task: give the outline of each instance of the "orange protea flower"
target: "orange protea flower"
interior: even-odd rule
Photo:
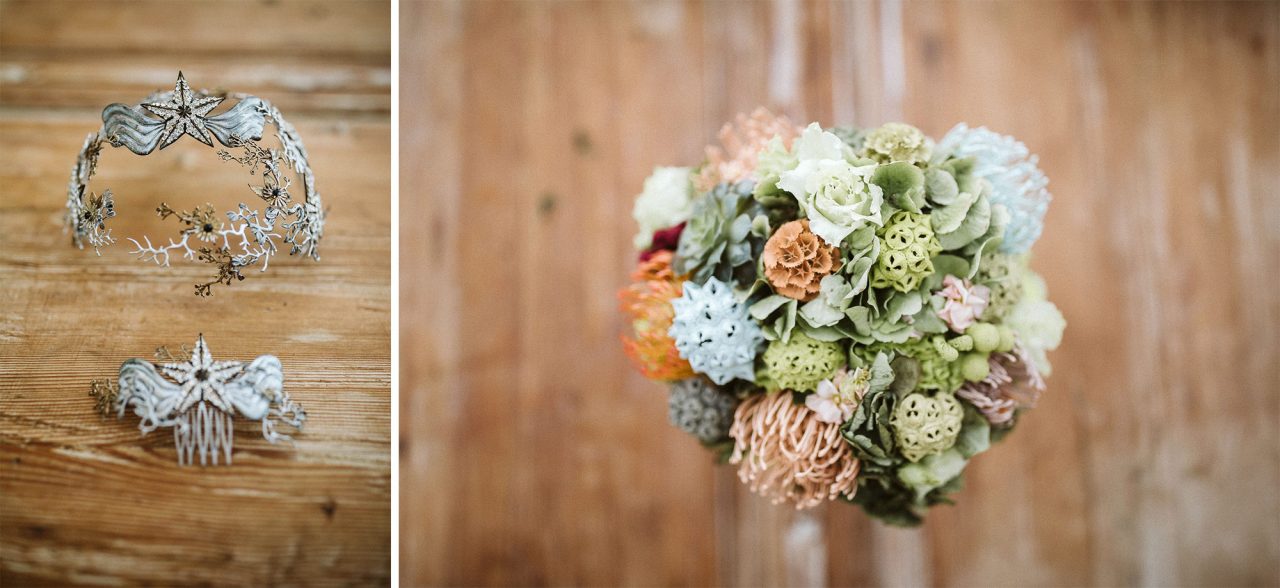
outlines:
[[[719,183],[734,183],[744,180],[754,180],[759,155],[774,136],[780,137],[785,147],[789,148],[802,129],[793,124],[786,116],[777,116],[762,107],[756,109],[749,117],[742,114],[737,115],[736,123],[727,123],[721,129],[719,137],[723,147],[707,146],[706,151],[707,160],[695,182],[695,188],[701,192],[709,191]]]
[[[834,271],[840,260],[839,250],[824,243],[810,230],[808,220],[796,220],[782,225],[766,242],[762,257],[765,276],[777,292],[784,296],[803,301],[809,301],[818,295],[822,278]]]
[[[621,309],[630,316],[635,334],[634,338],[622,337],[624,350],[645,377],[661,380],[677,380],[693,377],[695,373],[686,359],[681,358],[673,340],[668,333],[675,315],[671,300],[682,296],[682,285],[686,280],[686,276],[677,276],[671,268],[672,251],[660,251],[641,263],[632,275],[633,283],[619,292]]]

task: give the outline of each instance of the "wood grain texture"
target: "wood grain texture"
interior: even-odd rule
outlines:
[[[390,8],[386,2],[2,2],[0,6],[0,585],[386,585],[390,579]],[[125,239],[98,255],[72,247],[61,225],[67,175],[85,135],[100,126],[100,111],[108,102],[134,102],[154,90],[171,87],[178,68],[194,86],[211,85],[259,94],[275,103],[299,130],[329,210],[320,263],[280,254],[266,273],[247,272],[245,281],[215,288],[212,298],[194,297],[191,284],[207,280],[208,266],[176,260],[168,269],[133,260]],[[150,358],[155,347],[190,345],[201,331],[218,359],[249,359],[268,352],[282,359],[287,389],[309,414],[295,447],[266,443],[257,422],[237,422],[232,467],[179,467],[167,428],[140,438],[136,417],[100,418],[87,394],[89,380],[113,377],[126,357]],[[91,188],[113,188],[119,215],[112,222],[116,237],[172,234],[175,223],[156,218],[152,210],[162,200],[184,209],[208,201],[224,210],[248,199],[245,168],[220,161],[208,147],[187,139],[144,159],[120,149],[106,149]]]
[[[1280,580],[1280,367],[1280,293],[1275,260],[1280,258],[1280,10],[1276,3],[1119,4],[987,2],[921,3],[482,1],[405,1],[400,9],[402,101],[402,185],[401,563],[404,585],[512,584],[681,585],[1276,585]],[[797,514],[751,495],[686,436],[666,424],[665,390],[631,371],[616,340],[625,326],[614,299],[631,268],[631,200],[654,165],[695,164],[723,121],[763,103],[801,120],[868,125],[903,119],[938,137],[959,120],[1016,135],[1038,152],[1056,198],[1034,261],[1069,322],[1046,397],[1014,435],[972,464],[957,506],[936,509],[920,531],[888,529],[843,505]]]

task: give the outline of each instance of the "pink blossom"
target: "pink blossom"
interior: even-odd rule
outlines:
[[[938,316],[949,325],[952,330],[958,333],[962,333],[977,320],[981,317],[988,304],[991,291],[986,286],[976,285],[967,280],[963,280],[952,275],[947,275],[944,279],[944,288],[937,293],[945,299],[944,307],[938,312]]]
[[[830,378],[822,380],[818,385],[815,393],[805,396],[805,403],[808,408],[816,413],[817,420],[828,423],[841,424],[851,418],[862,397],[868,391],[870,374],[864,369],[860,368],[852,373],[845,369],[840,370]]]

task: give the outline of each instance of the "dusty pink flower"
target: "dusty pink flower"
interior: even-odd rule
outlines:
[[[1033,407],[1045,388],[1044,380],[1021,346],[1016,346],[1012,353],[992,353],[988,359],[990,370],[988,376],[981,381],[967,383],[956,392],[957,396],[967,400],[977,408],[992,425],[1005,426],[1012,422],[1016,410]]]
[[[734,183],[745,180],[754,180],[759,155],[774,136],[780,137],[785,147],[790,148],[795,138],[799,136],[801,128],[796,126],[786,116],[777,116],[761,106],[749,116],[738,114],[735,124],[730,122],[722,127],[719,137],[723,147],[708,146],[706,150],[707,160],[695,182],[695,187],[702,192],[709,191],[720,183]]]
[[[799,509],[813,507],[841,496],[852,497],[856,492],[860,462],[853,454],[852,445],[844,440],[839,425],[820,421],[812,410],[792,402],[791,394],[785,391],[771,394],[752,394],[742,401],[736,409],[729,436],[735,441],[730,463],[739,465],[739,477],[754,493],[771,498],[774,503],[791,502]]]
[[[938,312],[939,317],[949,325],[952,330],[958,333],[962,333],[981,317],[988,304],[990,296],[990,291],[988,287],[981,285],[975,285],[967,280],[963,280],[952,275],[947,275],[944,279],[944,288],[937,293],[945,299],[944,307]]]
[[[841,369],[829,379],[824,379],[818,384],[816,392],[805,397],[806,407],[815,412],[819,421],[839,425],[850,419],[869,387],[869,373],[860,367],[856,372],[850,372],[846,369]]]

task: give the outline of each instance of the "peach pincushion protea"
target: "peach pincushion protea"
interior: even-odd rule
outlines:
[[[735,441],[730,463],[739,465],[739,478],[757,494],[771,498],[774,503],[791,502],[798,508],[809,508],[843,495],[851,497],[856,493],[860,463],[840,433],[841,424],[823,422],[816,413],[803,404],[794,404],[791,392],[783,391],[778,393],[753,395],[744,400],[736,409],[729,436]]]
[[[822,242],[809,228],[809,220],[796,220],[782,225],[766,243],[762,258],[766,278],[778,294],[802,301],[808,301],[819,295],[821,278],[834,272],[840,261],[839,250]]]
[[[671,251],[659,251],[640,264],[632,275],[633,284],[619,292],[621,308],[632,320],[636,338],[622,337],[623,349],[646,378],[670,381],[693,377],[695,373],[687,360],[681,358],[673,340],[668,333],[674,318],[674,311],[670,300],[681,297],[685,277],[676,275],[670,266],[673,256]]]
[[[709,191],[718,184],[725,183],[733,184],[745,180],[758,180],[755,176],[759,155],[765,148],[769,141],[776,137],[782,141],[783,146],[789,149],[801,130],[785,116],[779,116],[762,107],[757,109],[748,117],[739,113],[735,124],[727,122],[718,134],[723,147],[707,146],[706,151],[707,160],[695,182],[695,187],[702,192]]]

